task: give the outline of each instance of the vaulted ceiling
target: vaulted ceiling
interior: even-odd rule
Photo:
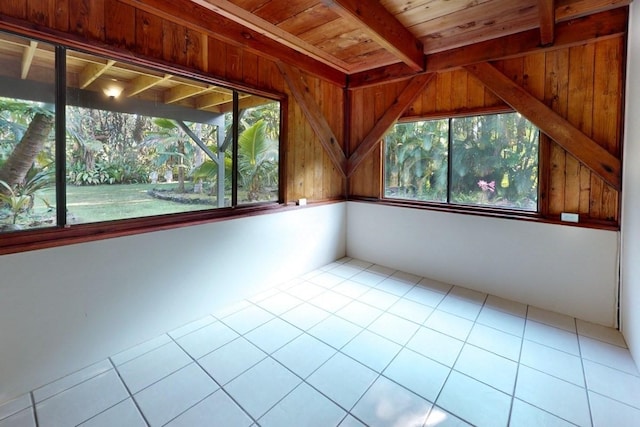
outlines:
[[[629,0],[381,0],[189,0],[211,13],[222,17],[348,76],[392,65],[405,67],[407,73],[424,71],[429,62],[430,55],[528,31],[538,46],[554,44],[556,26],[567,21],[627,5]],[[250,38],[252,33],[243,33],[243,37]],[[138,3],[162,3],[142,0]]]

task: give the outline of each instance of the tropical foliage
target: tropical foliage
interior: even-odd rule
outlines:
[[[225,182],[230,195],[233,164],[232,127],[233,115],[229,113],[219,117],[224,126],[150,117],[144,115],[68,106],[66,110],[66,182],[72,186],[111,186],[139,184],[150,186],[140,195],[147,200],[153,196],[160,203],[171,204],[176,202],[191,204],[191,210],[220,206],[216,194],[217,167],[201,147],[206,146],[209,152],[217,154],[220,147],[224,148]],[[54,221],[55,211],[49,200],[55,200],[52,171],[55,157],[55,145],[53,136],[54,114],[48,105],[0,97],[0,223],[15,229],[25,226],[31,227]],[[237,165],[238,175],[238,202],[277,200],[278,176],[278,146],[280,114],[278,101],[241,110],[238,119],[239,132]],[[74,206],[84,206],[85,201],[74,199],[76,192],[67,187],[67,207],[74,218]],[[126,218],[136,216],[134,206],[121,206],[114,210],[115,220],[128,211]],[[141,197],[123,197],[121,203],[147,205]],[[104,201],[105,206],[118,205],[117,191],[109,191],[110,201]],[[209,196],[197,196],[206,189]],[[157,209],[163,214],[168,209]],[[176,207],[175,212],[185,211]],[[80,221],[92,221],[89,217]]]
[[[404,123],[396,125],[386,137],[385,152],[385,196],[390,197],[454,203],[486,205],[531,210],[535,210],[537,205],[538,177],[538,130],[520,114],[512,113]]]

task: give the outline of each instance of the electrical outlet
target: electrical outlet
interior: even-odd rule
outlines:
[[[578,223],[579,221],[579,214],[575,213],[567,213],[563,212],[562,214],[561,212],[561,221],[568,222]]]
[[[302,206],[308,205],[307,204],[307,199],[305,198],[301,198],[297,201],[297,205]]]

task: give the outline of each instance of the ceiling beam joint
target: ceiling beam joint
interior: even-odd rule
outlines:
[[[424,71],[425,59],[423,44],[405,27],[378,1],[360,0],[323,0],[323,2],[341,17],[355,23],[377,43],[415,71]]]
[[[425,88],[429,83],[435,77],[435,73],[421,74],[412,78],[406,87],[398,96],[390,107],[376,123],[373,128],[363,139],[356,149],[350,156],[348,160],[347,171],[347,177],[351,176],[355,170],[375,148],[387,132],[400,117],[407,108],[420,96]]]

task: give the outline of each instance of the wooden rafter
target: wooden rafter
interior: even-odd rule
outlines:
[[[554,42],[555,16],[554,0],[538,0],[538,4],[540,24],[540,44],[544,46],[552,44]]]
[[[342,17],[356,23],[377,43],[393,54],[415,71],[420,71],[424,69],[424,52],[422,43],[389,12],[378,1],[356,0],[323,0],[324,3]]]
[[[87,87],[116,63],[117,62],[113,60],[109,60],[104,64],[97,64],[93,63],[89,64],[80,72],[79,79],[79,88],[84,89]]]
[[[35,55],[38,43],[34,41],[30,41],[29,46],[25,47],[22,59],[21,68],[21,79],[26,79],[28,74],[31,67],[32,62]]]
[[[351,67],[347,62],[343,61],[315,46],[281,29],[275,25],[244,9],[226,0],[191,0],[194,2],[237,23],[260,33],[286,46],[304,53],[310,57],[336,68],[343,72],[349,72]]]
[[[555,32],[555,43],[551,46],[541,47],[539,43],[539,30],[531,30],[454,49],[439,53],[428,55],[426,59],[426,72],[444,71],[475,63],[493,60],[500,60],[518,56],[564,48],[586,43],[600,39],[624,34],[627,30],[627,15],[623,7],[616,9],[563,22],[556,25]],[[412,75],[416,75],[414,71],[404,64],[397,64],[351,75],[349,81],[349,88],[358,88],[405,79]]]
[[[376,146],[381,140],[385,134],[393,125],[407,108],[420,96],[427,85],[435,77],[435,73],[422,74],[412,78],[410,82],[394,101],[391,106],[376,123],[373,128],[364,138],[357,148],[351,155],[348,160],[347,171],[347,176],[351,176],[355,170],[366,157]]]
[[[137,95],[171,79],[173,75],[167,74],[163,77],[156,77],[144,75],[140,75],[132,80],[125,91],[125,96],[129,97]]]
[[[342,175],[346,176],[346,172],[347,160],[343,150],[333,132],[329,124],[311,94],[311,90],[299,70],[292,67],[281,62],[278,62],[278,66],[288,86],[292,93],[312,127],[322,146],[336,168]]]
[[[510,79],[489,63],[480,63],[464,67],[465,69],[475,76],[488,88],[504,101],[524,116],[558,144],[604,180],[615,189],[619,191],[621,187],[621,160],[613,155],[595,141],[584,134],[565,119],[530,94],[524,89]]]
[[[201,32],[216,39],[244,49],[249,52],[277,61],[286,58],[288,62],[312,74],[342,86],[346,84],[346,74],[337,69],[276,41],[259,31],[253,30],[209,10],[191,0],[173,0],[169,2],[165,0],[121,0],[121,2],[154,14],[162,18]]]
[[[227,103],[232,101],[232,95],[218,92],[215,92],[207,94],[201,96],[196,99],[196,108],[201,109],[205,109],[209,108],[214,107],[221,104]]]
[[[164,102],[167,104],[175,103],[184,99],[189,98],[207,91],[211,89],[207,86],[199,87],[200,86],[183,85],[181,84],[169,89],[164,92]]]

